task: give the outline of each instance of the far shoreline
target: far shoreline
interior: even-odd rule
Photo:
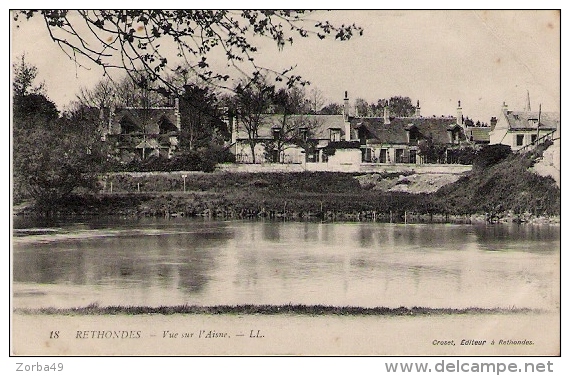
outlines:
[[[533,314],[548,313],[542,309],[520,308],[515,307],[505,308],[480,308],[476,307],[460,308],[400,307],[396,308],[382,307],[337,306],[292,304],[280,305],[259,305],[255,304],[203,306],[193,305],[163,306],[156,307],[142,306],[100,306],[96,303],[84,307],[66,308],[57,308],[51,307],[30,309],[26,308],[14,308],[14,314],[33,315],[75,315],[79,316],[96,315],[170,315],[174,314],[211,315],[285,315],[289,314],[318,316],[414,316],[486,314]]]

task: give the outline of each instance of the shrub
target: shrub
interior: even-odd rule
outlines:
[[[500,162],[505,159],[512,154],[511,146],[499,144],[495,144],[493,145],[486,145],[481,149],[477,153],[474,159],[473,164],[474,168],[479,169],[483,169],[494,165]]]
[[[230,153],[228,149],[217,145],[214,145],[210,147],[197,150],[186,151],[178,153],[171,159],[167,159],[163,157],[151,157],[142,161],[136,160],[130,162],[126,164],[117,163],[109,167],[107,171],[124,172],[141,172],[164,171],[197,171],[210,172],[214,171],[217,163],[231,162],[235,162],[235,156]]]

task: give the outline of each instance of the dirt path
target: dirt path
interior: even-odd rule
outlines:
[[[440,173],[420,173],[422,174],[402,175],[398,178],[381,178],[381,174],[368,174],[357,177],[361,186],[374,190],[394,192],[405,192],[417,194],[420,193],[433,193],[445,185],[453,183],[463,176],[462,174]]]

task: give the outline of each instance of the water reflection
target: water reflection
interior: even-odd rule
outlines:
[[[559,266],[560,228],[544,226],[493,226],[356,223],[213,222],[186,219],[142,221],[97,219],[90,221],[51,224],[59,230],[54,235],[32,235],[13,238],[15,306],[75,306],[96,301],[103,305],[228,304],[282,304],[291,303],[372,306],[491,307],[520,306],[550,308],[559,306]]]

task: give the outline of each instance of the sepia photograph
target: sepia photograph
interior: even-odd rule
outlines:
[[[10,268],[10,356],[377,356],[504,357],[561,355],[561,10],[88,10],[10,10]],[[457,369],[479,372],[477,362],[462,368]]]

